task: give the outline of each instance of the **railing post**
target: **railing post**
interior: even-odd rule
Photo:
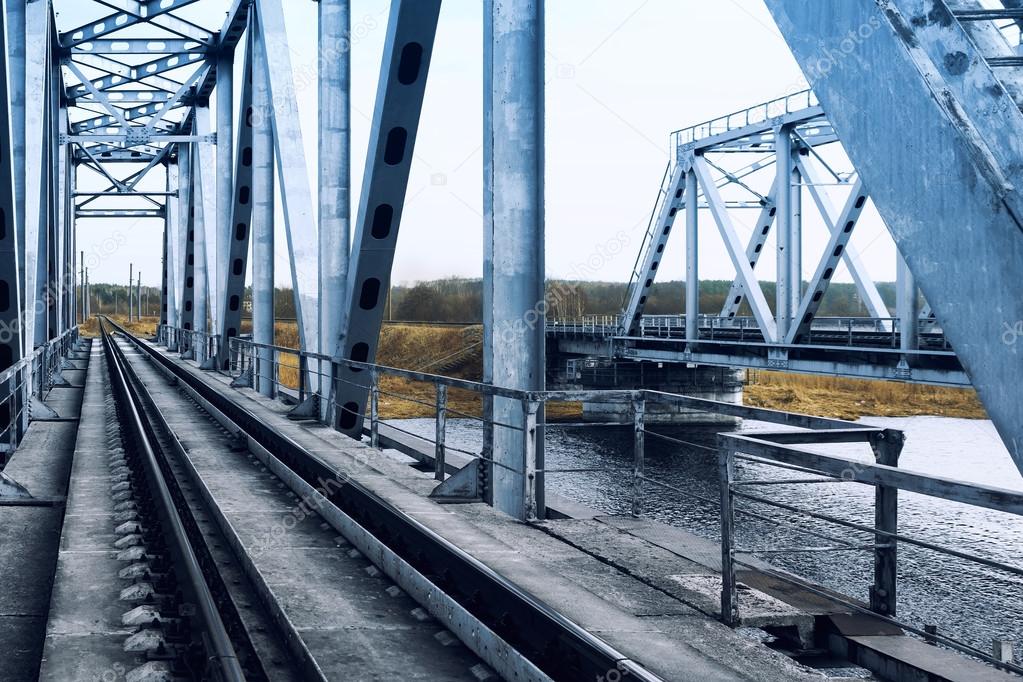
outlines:
[[[521,402],[523,410],[523,444],[524,460],[523,477],[524,521],[536,520],[538,515],[536,482],[537,478],[537,439],[538,435],[537,422],[540,402],[525,397]]]
[[[734,561],[734,512],[731,486],[734,478],[734,454],[723,435],[718,435],[719,482],[721,503],[720,512],[722,589],[721,594],[721,619],[727,625],[734,627],[739,624],[739,610]]]
[[[252,373],[254,390],[258,392],[262,393],[264,384],[264,378],[261,372],[260,359],[261,353],[253,347],[251,356],[249,361]]]
[[[643,490],[643,478],[645,474],[645,434],[644,430],[645,400],[637,397],[633,402],[634,438],[634,464],[632,498],[632,514],[637,517],[642,514],[643,502],[642,498]]]
[[[494,397],[492,393],[483,393],[482,400],[483,432],[481,454],[484,470],[482,496],[484,503],[493,506],[492,484],[494,472],[493,456],[494,450],[494,425],[493,421],[494,413]]]
[[[307,360],[305,354],[299,350],[298,358],[299,357],[298,381],[299,403],[304,402],[306,397],[306,378]]]
[[[446,429],[447,397],[447,386],[444,384],[436,384],[436,412],[435,435],[435,479],[439,481],[443,481],[445,477],[446,461],[445,443]]]
[[[870,589],[870,607],[873,612],[889,617],[895,617],[897,610],[897,539],[876,532],[874,541],[877,546],[874,551],[874,582]],[[898,525],[898,488],[878,485],[875,489],[875,528],[886,533],[897,533]],[[882,465],[897,467],[904,440],[903,434],[898,430],[885,429],[877,435],[872,444],[876,462]]]
[[[372,448],[379,448],[379,396],[380,392],[379,385],[379,371],[374,369],[370,373],[371,382],[370,403],[370,442]]]

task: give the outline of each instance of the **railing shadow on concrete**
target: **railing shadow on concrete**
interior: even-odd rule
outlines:
[[[576,390],[529,392],[498,387],[479,382],[366,363],[338,360],[322,355],[235,338],[230,342],[230,374],[235,377],[234,385],[253,388],[269,396],[289,397],[292,402],[325,401],[327,410],[308,413],[304,416],[333,424],[334,411],[347,409],[334,402],[332,385],[340,362],[364,372],[365,382],[358,385],[370,394],[365,418],[371,447],[381,447],[381,426],[432,444],[434,477],[442,483],[449,478],[448,454],[455,452],[468,456],[474,466],[503,467],[521,475],[526,522],[544,518],[541,488],[545,474],[620,473],[629,489],[632,516],[642,516],[647,485],[712,504],[719,514],[721,535],[721,620],[734,627],[742,622],[736,567],[752,568],[849,608],[889,622],[908,631],[1013,672],[1023,673],[1023,669],[1004,656],[996,657],[971,645],[897,619],[897,548],[900,543],[947,555],[1016,576],[1023,576],[1022,568],[898,532],[898,490],[902,490],[1015,515],[1023,515],[1023,494],[897,468],[904,440],[903,432],[841,420],[747,406],[649,390]],[[545,405],[560,402],[602,402],[630,406],[633,436],[631,467],[544,468],[536,459],[543,446],[542,414]],[[868,604],[823,588],[788,572],[750,563],[754,554],[871,551],[874,567]],[[784,484],[817,485],[827,483],[872,485],[875,489],[874,523],[856,523],[749,492],[749,488]],[[718,460],[720,498],[715,500],[649,476],[645,463],[646,437],[705,451]],[[648,428],[646,419],[650,405],[712,413],[784,426],[789,430],[719,433],[715,446],[686,441]],[[735,516],[759,519],[802,535],[829,541],[831,545],[761,548],[736,546]],[[435,431],[432,439],[381,418],[381,396],[412,402],[434,413]],[[447,444],[447,422],[451,416],[477,421],[483,425],[482,449],[477,453]],[[513,430],[522,440],[521,467],[511,467],[493,458],[495,429]],[[487,403],[497,398],[516,400],[523,406],[520,423],[497,423],[486,420]],[[799,473],[797,478],[742,479],[736,476],[737,459]],[[874,463],[842,456],[820,454],[805,445],[865,444],[873,455]],[[859,543],[794,522],[795,518],[810,519],[873,535],[873,542]],[[381,385],[385,376],[433,386],[433,400],[395,392]],[[449,393],[462,390],[481,398],[481,414],[471,414],[449,406]],[[785,517],[771,516],[736,504],[737,499],[782,510]],[[327,387],[326,398],[309,386],[309,377]],[[172,338],[174,333],[164,332],[162,339]]]

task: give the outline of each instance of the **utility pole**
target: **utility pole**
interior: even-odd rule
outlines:
[[[135,302],[136,304],[137,315],[136,316],[136,321],[141,321],[142,315],[141,288],[141,271],[139,271],[137,281]]]
[[[127,296],[128,320],[129,325],[132,321],[133,310],[132,301],[132,288],[134,279],[133,274],[133,264],[129,264],[129,278]]]
[[[84,323],[87,319],[88,316],[87,311],[87,288],[85,275],[86,271],[84,263],[84,249],[80,253],[81,270],[80,273],[80,289],[81,300],[79,312],[80,312],[80,322]]]

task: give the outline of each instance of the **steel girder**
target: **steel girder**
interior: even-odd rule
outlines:
[[[250,29],[244,60],[239,115],[237,120],[238,136],[238,146],[235,158],[234,187],[231,214],[231,228],[228,246],[228,258],[226,278],[222,285],[223,313],[221,317],[219,362],[222,369],[227,369],[229,361],[230,340],[240,334],[241,320],[251,230],[253,194],[253,142],[255,113],[253,107],[253,67],[254,45]]]
[[[484,337],[485,381],[498,386],[527,391],[542,391],[545,387],[545,318],[546,314],[544,256],[544,104],[544,0],[488,0],[484,5],[484,325],[490,332]],[[493,420],[491,460],[488,469],[493,506],[519,520],[545,518],[543,411],[541,403],[494,397],[487,407]]]
[[[354,262],[350,266],[344,319],[342,325],[344,359],[374,363],[390,284],[390,277],[432,53],[441,0],[392,0],[370,137],[364,182],[356,222],[353,249]],[[355,438],[360,438],[368,388],[368,373],[342,365],[334,379],[336,406],[334,421],[336,428]]]
[[[25,183],[25,249],[24,258],[26,288],[24,298],[26,314],[24,322],[25,353],[29,353],[35,346],[47,341],[48,310],[45,303],[48,286],[48,215],[49,151],[52,140],[47,124],[50,101],[47,85],[47,74],[49,62],[50,8],[48,1],[26,3],[25,12],[26,57],[25,62],[25,131],[26,149],[24,171]]]
[[[1023,368],[1014,334],[1023,316],[1023,303],[1016,286],[1023,271],[1023,197],[1017,189],[1023,181],[1023,116],[999,76],[1003,68],[989,63],[951,9],[942,0],[851,0],[841,3],[808,3],[797,0],[767,0],[767,5],[825,108],[849,155],[864,180],[902,255],[934,310],[1018,467],[1023,470]],[[862,29],[870,38],[850,41],[837,67],[821,68],[820,44],[839,45]],[[892,149],[912,149],[914,153],[892,153]]]
[[[343,355],[342,337],[343,311],[347,301],[351,231],[350,219],[351,199],[350,191],[351,175],[350,118],[351,52],[350,31],[351,17],[350,0],[322,0],[319,4],[319,39],[320,61],[319,88],[319,171],[318,175],[319,281],[319,346],[323,355],[337,357]],[[328,418],[328,399],[321,404],[321,418]],[[322,363],[320,369],[321,375],[330,375],[329,365]],[[325,392],[334,390],[331,385],[323,387]]]
[[[198,143],[195,147],[195,176],[194,183],[196,215],[195,219],[196,241],[196,309],[199,313],[196,319],[196,331],[207,332],[206,318],[208,309],[212,329],[217,329],[219,321],[219,307],[215,302],[219,300],[219,288],[217,279],[218,247],[217,201],[216,192],[217,184],[215,151],[214,144]],[[211,113],[208,107],[198,107],[195,111],[195,122],[197,133],[201,136],[211,131]]]
[[[269,345],[275,344],[274,257],[275,212],[274,153],[273,131],[270,125],[261,125],[252,130],[252,176],[253,202],[251,223],[252,243],[252,337],[254,342]],[[256,49],[253,53],[252,92],[253,111],[268,111],[271,96],[264,51]],[[274,382],[273,352],[265,347],[255,351],[260,370],[253,377],[253,387],[267,397],[273,397],[276,389]]]
[[[270,90],[270,104],[266,113],[272,126],[279,183],[289,255],[293,293],[301,348],[310,352],[318,352],[318,245],[316,224],[305,156],[303,138],[294,90],[293,74],[281,0],[256,0],[255,48],[261,56]],[[311,386],[319,388],[318,375],[311,373]]]
[[[20,328],[22,310],[20,289],[22,261],[20,253],[15,175],[16,159],[13,153],[15,132],[12,107],[6,103],[11,102],[12,89],[9,73],[17,80],[17,70],[11,67],[9,35],[21,27],[10,27],[10,21],[22,18],[23,14],[12,12],[4,0],[0,0],[0,86],[0,101],[5,103],[0,112],[0,326],[6,333],[0,336],[0,372],[18,362],[23,356],[21,337],[16,331]],[[6,405],[0,411],[5,412],[2,421],[9,424],[10,414]],[[15,5],[21,0],[13,0]]]

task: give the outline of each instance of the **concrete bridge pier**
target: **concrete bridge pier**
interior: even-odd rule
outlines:
[[[603,358],[581,358],[567,361],[564,365],[564,373],[558,381],[574,388],[590,390],[632,389],[639,388],[739,404],[742,400],[745,372],[741,369],[628,360],[611,360]],[[648,402],[644,419],[649,423],[687,425],[734,425],[738,418],[675,406]],[[631,407],[626,403],[583,403],[583,421],[605,423],[609,422],[632,423]]]

